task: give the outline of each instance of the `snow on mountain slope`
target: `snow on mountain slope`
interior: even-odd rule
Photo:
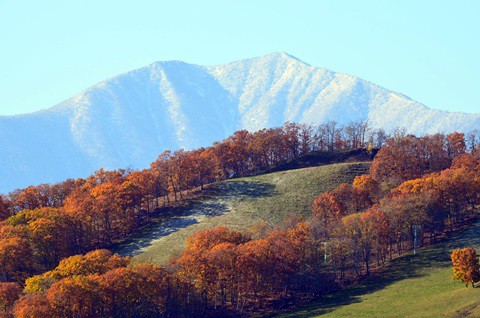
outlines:
[[[286,121],[304,122],[316,124],[330,120],[345,123],[360,119],[368,119],[371,126],[389,129],[403,127],[415,134],[472,130],[480,126],[480,114],[451,113],[431,109],[404,96],[355,77],[311,66],[285,53],[279,52],[256,58],[249,59],[218,66],[199,66],[177,61],[161,62],[108,79],[47,110],[25,115],[0,117],[0,192],[39,183],[60,181],[70,177],[84,177],[100,167],[111,169],[123,167],[144,168],[166,149],[192,148],[209,145],[230,135],[236,130],[244,128],[253,130],[280,125]]]

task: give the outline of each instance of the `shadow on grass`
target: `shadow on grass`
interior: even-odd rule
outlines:
[[[215,186],[208,190],[206,194],[209,195],[222,198],[223,197],[229,198],[236,197],[252,198],[269,197],[274,195],[275,184],[273,184],[250,181],[237,180],[233,179],[232,181],[223,182]]]
[[[398,281],[406,279],[424,276],[429,268],[449,266],[449,251],[444,244],[438,244],[436,247],[420,251],[417,255],[410,254],[394,259],[389,265],[370,276],[357,285],[345,289],[335,294],[324,296],[310,304],[302,307],[291,313],[276,314],[271,316],[272,317],[281,315],[283,317],[301,317],[306,318],[319,316],[333,311],[339,307],[361,302],[361,296],[381,290]]]
[[[230,211],[228,201],[234,198],[256,198],[272,196],[274,192],[275,185],[265,183],[241,181],[229,181],[207,187],[199,197],[185,200],[180,205],[171,207],[160,208],[157,212],[158,216],[151,219],[149,223],[140,230],[136,231],[133,236],[123,242],[116,245],[111,250],[123,256],[134,256],[140,254],[144,248],[152,245],[153,241],[199,222],[199,218],[219,216]]]
[[[270,316],[295,317],[307,318],[323,315],[333,311],[340,307],[361,302],[361,296],[366,295],[381,290],[394,283],[401,280],[425,276],[430,268],[448,267],[451,266],[450,254],[454,249],[468,246],[478,248],[480,247],[480,223],[478,220],[466,229],[443,241],[431,246],[421,249],[417,255],[410,254],[399,257],[393,260],[389,265],[375,273],[357,285],[345,289],[335,294],[325,296],[307,305],[298,308],[290,313],[276,314]]]

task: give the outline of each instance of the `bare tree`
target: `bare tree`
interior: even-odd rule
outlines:
[[[314,146],[316,151],[323,151],[327,149],[328,141],[328,136],[327,131],[326,124],[322,124],[317,127],[316,132],[314,136]]]
[[[364,120],[362,121],[358,121],[357,124],[359,132],[359,135],[360,147],[365,147],[365,142],[367,134],[369,131],[370,130],[368,120]]]
[[[406,129],[404,128],[396,128],[393,130],[392,137],[392,138],[397,139],[397,140],[403,138],[407,136]]]
[[[327,148],[329,151],[333,151],[336,147],[336,141],[340,139],[343,128],[343,127],[339,126],[337,122],[335,121],[328,121],[325,125],[325,129],[327,137]]]
[[[480,130],[476,129],[470,132],[471,133],[466,134],[466,138],[467,146],[468,151],[472,152],[479,149],[480,147]]]
[[[315,127],[309,124],[303,123],[299,125],[299,131],[298,135],[300,146],[300,151],[302,155],[304,155],[311,151],[312,151],[314,141],[314,137]]]
[[[371,145],[375,148],[381,148],[387,139],[391,138],[383,128],[378,128],[380,129],[372,130],[369,137]]]

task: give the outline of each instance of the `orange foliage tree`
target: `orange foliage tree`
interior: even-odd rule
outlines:
[[[62,259],[56,268],[41,275],[31,277],[26,280],[26,285],[25,289],[30,292],[42,292],[48,289],[54,282],[67,277],[78,275],[103,274],[110,270],[127,266],[130,262],[130,257],[122,257],[117,254],[113,254],[109,251],[104,249],[102,250],[95,250],[84,255],[77,255]]]
[[[30,318],[34,317],[51,318],[55,317],[51,307],[47,299],[44,294],[31,293],[23,296],[15,303],[14,310],[14,317],[19,318]]]
[[[331,225],[335,222],[341,219],[346,214],[339,202],[332,195],[328,193],[324,193],[315,198],[313,208],[313,212],[315,217],[319,220],[322,227],[323,227],[322,231],[325,238],[328,238]]]
[[[421,177],[423,174],[442,170],[448,168],[451,164],[453,159],[465,152],[465,144],[463,138],[463,134],[454,133],[446,136],[439,134],[432,136],[417,137],[410,135],[403,137],[398,137],[389,139],[376,156],[371,166],[370,170],[371,174],[377,181],[390,183],[395,186],[404,181]]]
[[[0,307],[5,313],[13,307],[15,301],[19,298],[22,291],[22,289],[18,284],[11,282],[0,282]]]
[[[472,248],[455,249],[451,255],[453,267],[453,274],[452,278],[460,280],[468,286],[470,283],[474,288],[474,283],[480,281],[480,266],[478,258],[476,251]]]

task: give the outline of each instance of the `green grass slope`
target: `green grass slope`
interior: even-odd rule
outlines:
[[[234,179],[211,185],[205,189],[200,197],[190,200],[187,206],[175,209],[163,222],[157,222],[148,228],[128,243],[115,250],[124,255],[134,255],[134,262],[147,262],[157,264],[164,264],[174,255],[184,250],[186,238],[194,232],[222,225],[241,230],[251,227],[256,221],[263,221],[272,226],[281,223],[288,215],[302,215],[310,211],[315,197],[321,193],[332,190],[340,184],[346,182],[352,182],[356,175],[368,173],[369,163],[342,163],[323,166],[277,172],[253,177]]]
[[[287,314],[279,315],[281,317],[423,317],[480,317],[480,288],[467,288],[460,282],[451,280],[452,273],[449,255],[456,248],[471,246],[480,248],[480,222],[445,242],[420,250],[417,255],[406,255],[396,259],[380,273],[376,274],[361,285],[346,289],[336,294],[324,298],[303,308]]]

